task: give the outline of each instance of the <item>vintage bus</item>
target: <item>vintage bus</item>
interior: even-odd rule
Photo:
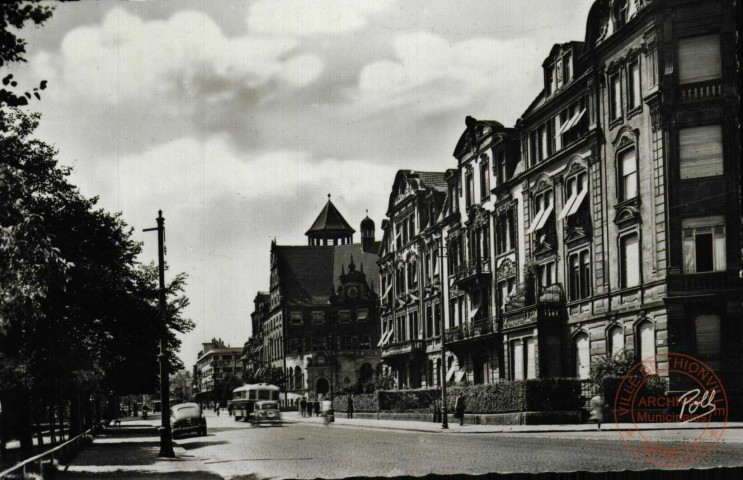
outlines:
[[[264,383],[258,384],[247,384],[233,390],[233,398],[229,403],[228,408],[236,421],[246,419],[252,423],[271,422],[281,421],[279,406],[280,387]]]

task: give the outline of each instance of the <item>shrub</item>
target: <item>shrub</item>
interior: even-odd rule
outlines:
[[[410,412],[419,413],[433,411],[433,406],[435,401],[440,398],[440,390],[436,389],[420,389],[416,390],[405,390],[379,391],[379,408],[381,411],[400,412]]]
[[[466,412],[484,414],[529,411],[567,411],[580,409],[580,381],[576,379],[561,378],[539,379],[521,381],[506,381],[494,384],[454,387],[448,391],[447,400],[447,406],[449,410],[453,410],[457,396],[462,392],[465,398]]]
[[[647,379],[641,390],[638,394],[641,397],[659,397],[666,395],[667,386],[665,380],[657,376],[654,376]],[[624,377],[611,376],[603,378],[602,387],[602,391],[604,395],[605,402],[613,409],[615,406],[615,398]],[[640,398],[636,398],[636,404],[639,403]]]
[[[378,397],[376,393],[371,394],[362,394],[354,395],[353,399],[354,411],[357,412],[377,412],[379,409]],[[333,398],[334,405],[333,407],[335,411],[342,412],[348,412],[348,395],[338,395]]]

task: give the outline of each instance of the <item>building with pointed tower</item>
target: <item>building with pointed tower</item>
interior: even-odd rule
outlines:
[[[361,243],[353,243],[354,231],[329,198],[307,233],[308,245],[287,246],[271,242],[270,283],[266,309],[254,318],[260,318],[259,325],[253,325],[253,338],[262,338],[262,347],[251,349],[259,352],[259,361],[253,363],[258,369],[247,375],[259,379],[267,368],[282,368],[286,375],[286,393],[314,398],[319,395],[327,396],[332,391],[359,389],[373,381],[381,367],[380,351],[376,346],[380,339],[379,292],[377,281],[379,274],[377,263],[380,242],[375,241],[375,224],[368,216],[361,222]]]

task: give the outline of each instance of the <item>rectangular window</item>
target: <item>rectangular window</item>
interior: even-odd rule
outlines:
[[[530,133],[529,149],[530,155],[530,161],[531,165],[535,165],[537,162],[539,157],[538,152],[538,143],[537,134],[536,130]]]
[[[572,53],[568,53],[563,56],[562,64],[563,72],[563,83],[566,84],[572,79]]]
[[[357,321],[362,322],[366,322],[368,317],[368,309],[359,309],[357,313]]]
[[[312,312],[312,323],[315,324],[320,324],[325,322],[324,313],[325,312]]]
[[[506,175],[506,154],[505,149],[498,151],[497,167],[498,183],[501,184],[505,183],[507,180]]]
[[[408,224],[409,236],[411,240],[412,240],[415,234],[415,215],[411,215],[408,220]]]
[[[530,234],[543,228],[552,216],[553,204],[552,192],[550,191],[536,196],[534,201],[535,209],[535,215],[530,228],[526,233]]]
[[[551,66],[546,68],[546,84],[547,94],[549,95],[555,92],[556,88],[556,84],[555,71],[553,66]]]
[[[536,379],[536,365],[535,344],[533,336],[525,339],[524,343],[525,343],[525,362],[526,379]]]
[[[678,52],[679,84],[687,84],[713,80],[721,78],[721,65],[720,38],[718,34],[709,35],[680,39],[678,43]]]
[[[545,160],[549,155],[549,146],[550,142],[548,128],[547,124],[546,124],[539,127],[540,145],[540,160]]]
[[[569,271],[569,294],[570,300],[578,300],[590,297],[591,283],[591,273],[589,253],[587,249],[582,252],[571,254],[568,261]]]
[[[295,325],[302,324],[303,322],[302,316],[302,312],[291,312],[290,316],[290,320],[291,324]]]
[[[679,152],[680,174],[681,179],[704,178],[702,177],[718,176],[723,174],[723,156],[722,133],[721,125],[711,125],[705,126],[679,129]]]
[[[619,74],[616,74],[610,77],[610,86],[611,90],[610,95],[610,119],[616,119],[622,116],[622,105],[621,82],[621,78]]]
[[[641,88],[639,62],[635,61],[629,65],[628,70],[629,75],[628,84],[629,108],[632,109],[639,107],[641,104]]]
[[[628,288],[637,286],[640,282],[640,255],[638,237],[637,232],[621,237],[620,242],[621,268],[620,274],[622,279],[620,279],[622,288]]]
[[[436,336],[440,335],[440,323],[442,320],[441,303],[436,303],[434,307],[434,316],[433,320],[434,324],[434,335]]]
[[[585,172],[568,179],[566,186],[567,190],[567,198],[559,219],[563,219],[569,216],[576,214],[580,208],[588,192],[587,175]]]
[[[474,202],[474,176],[471,168],[468,168],[466,172],[466,201],[468,209]]]
[[[521,340],[516,340],[511,343],[512,359],[511,357],[513,380],[520,380],[524,379],[524,352],[523,345]]]
[[[481,198],[486,198],[489,194],[490,189],[489,174],[489,164],[488,160],[485,155],[482,159],[480,166],[480,188]]]
[[[700,273],[726,270],[726,242],[724,218],[720,216],[686,219],[682,221],[682,242],[684,262],[683,273]]]
[[[638,195],[638,189],[637,166],[636,152],[633,148],[620,154],[620,163],[622,182],[620,196],[621,200],[628,200],[634,198]]]
[[[350,312],[350,310],[340,310],[338,313],[338,319],[339,323],[346,323],[350,322],[351,317]]]
[[[367,350],[371,348],[371,337],[367,335],[363,335],[359,337],[359,349],[363,350]]]

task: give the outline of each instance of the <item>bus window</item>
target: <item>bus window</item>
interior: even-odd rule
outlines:
[[[279,401],[279,393],[278,391],[275,391],[271,392],[271,400]]]
[[[271,394],[272,392],[268,390],[260,390],[258,391],[259,395],[259,399],[262,400],[271,400]]]
[[[256,400],[257,395],[257,391],[253,390],[250,390],[249,393],[249,399],[252,400]]]

